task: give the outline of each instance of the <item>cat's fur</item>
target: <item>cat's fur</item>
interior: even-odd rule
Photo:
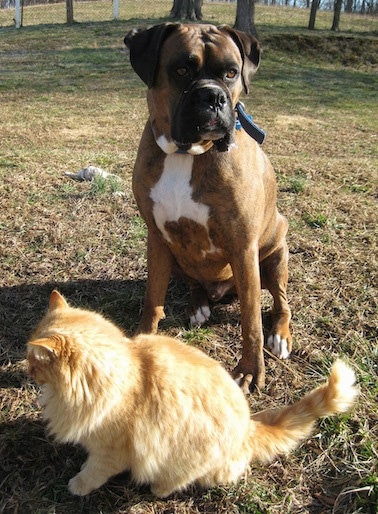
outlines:
[[[28,344],[29,373],[43,387],[42,402],[49,430],[59,442],[81,443],[90,455],[81,470],[69,483],[70,492],[79,495],[86,495],[106,482],[111,476],[128,469],[137,483],[149,483],[155,494],[163,498],[195,482],[205,486],[234,482],[242,475],[251,460],[268,461],[280,452],[288,452],[310,433],[316,418],[348,410],[357,395],[354,372],[341,361],[335,362],[328,382],[314,390],[294,405],[255,414],[251,419],[247,401],[240,389],[221,365],[197,349],[165,336],[142,335],[129,339],[114,325],[97,313],[71,307],[56,290],[50,296],[49,310],[34,332]]]

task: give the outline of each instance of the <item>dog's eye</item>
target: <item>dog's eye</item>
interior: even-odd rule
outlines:
[[[189,73],[187,68],[183,67],[181,67],[176,70],[177,75],[179,75],[181,77],[186,77],[188,74]]]
[[[237,70],[233,68],[230,68],[226,73],[225,77],[228,79],[234,79],[237,75]]]

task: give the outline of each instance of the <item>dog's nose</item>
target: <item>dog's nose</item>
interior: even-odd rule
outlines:
[[[214,88],[204,87],[197,90],[197,96],[199,104],[205,105],[216,111],[218,110],[222,110],[225,106],[227,102],[227,98],[224,92],[221,88]]]

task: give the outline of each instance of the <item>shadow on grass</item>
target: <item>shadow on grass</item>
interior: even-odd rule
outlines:
[[[61,292],[72,306],[82,307],[100,312],[124,330],[127,335],[132,336],[136,329],[140,320],[146,285],[144,280],[107,281],[95,280],[83,280],[61,283],[52,281],[44,284],[27,284],[16,286],[0,288],[0,366],[25,357],[25,346],[28,338],[33,329],[47,310],[50,293],[55,288]],[[184,311],[187,300],[188,289],[184,283],[173,279],[168,290],[165,309],[170,327],[185,325]],[[17,383],[19,379],[16,374],[13,381]]]
[[[80,469],[86,458],[86,452],[79,447],[54,443],[46,434],[46,429],[41,421],[30,420],[25,416],[11,422],[0,424],[0,484],[1,488],[0,513],[41,514],[53,513],[58,514],[111,514],[131,512],[132,507],[136,508],[135,512],[149,512],[164,513],[182,512],[215,514],[221,512],[248,512],[268,514],[268,510],[261,506],[258,490],[251,497],[251,490],[243,482],[238,486],[223,486],[206,490],[194,487],[163,500],[159,500],[151,494],[149,486],[136,486],[127,471],[112,478],[103,486],[86,497],[78,497],[70,494],[67,487],[68,482]],[[329,509],[340,492],[340,484],[345,482],[350,490],[360,487],[361,481],[357,475],[343,480],[343,467],[341,463],[334,478],[326,477],[317,484],[316,490],[322,492],[317,493],[313,501],[304,506],[308,514],[321,514],[328,505]],[[349,513],[354,512],[356,497],[351,495],[342,501],[335,513]],[[374,514],[374,505],[366,498],[366,514]],[[250,481],[256,473],[255,480],[259,481],[259,469],[251,469]],[[333,489],[329,486],[333,481],[339,485]],[[361,490],[362,497],[367,495],[367,490]],[[182,510],[177,510],[179,503]]]
[[[25,350],[25,344],[32,330],[40,320],[47,309],[48,305],[49,295],[54,288],[58,289],[67,299],[71,305],[99,311],[111,319],[128,333],[134,330],[140,316],[139,312],[142,304],[145,285],[143,281],[114,281],[85,280],[61,283],[57,282],[50,282],[42,284],[28,284],[17,286],[0,288],[0,321],[2,328],[0,336],[1,353],[0,364],[19,358],[23,358]]]
[[[96,83],[96,90],[128,92],[134,94],[144,94],[144,87],[131,68],[126,50],[123,43],[123,38],[130,28],[146,26],[166,21],[166,18],[152,19],[135,18],[122,22],[99,22],[70,27],[44,27],[46,44],[40,45],[40,27],[30,27],[23,29],[24,38],[13,41],[17,51],[12,50],[12,44],[2,55],[4,76],[0,82],[0,88],[5,91],[22,90],[30,95],[57,91],[71,94],[77,90],[91,88],[91,84]],[[315,34],[271,33],[267,31],[263,38],[266,51],[255,87],[270,88],[274,85],[276,90],[282,90],[283,95],[291,94],[297,110],[301,106],[314,110],[326,102],[331,107],[347,100],[373,103],[377,86],[375,73],[357,69],[363,64],[376,65],[378,46],[377,39]],[[352,65],[344,70],[330,69],[330,64]],[[63,34],[70,37],[70,45],[63,46]]]
[[[18,512],[22,514],[51,513],[61,514],[76,513],[108,513],[117,511],[114,506],[116,499],[122,498],[125,503],[135,504],[140,498],[141,493],[146,500],[153,498],[147,486],[138,487],[133,484],[129,471],[112,478],[107,484],[87,497],[81,498],[70,494],[67,487],[68,482],[80,469],[86,458],[86,452],[77,446],[58,444],[54,443],[46,433],[45,427],[42,421],[34,421],[22,416],[15,421],[0,424],[0,456],[2,456],[0,464],[1,490],[0,513]]]
[[[130,337],[134,335],[141,317],[146,287],[145,280],[106,281],[96,280],[83,280],[70,282],[49,282],[41,284],[28,284],[0,288],[0,322],[2,329],[0,335],[0,365],[5,366],[9,363],[15,363],[25,358],[26,343],[35,326],[42,318],[48,307],[49,296],[54,288],[61,292],[72,306],[85,308],[99,312],[116,324]],[[166,319],[161,321],[159,327],[161,332],[169,332],[173,330],[190,328],[186,310],[189,299],[189,288],[183,280],[172,278],[168,288],[165,306]],[[231,324],[238,335],[240,320],[240,309],[237,295],[227,295],[218,302],[210,304],[212,314],[209,323],[203,327],[217,330]],[[3,371],[0,377],[0,387],[20,387],[24,381],[24,373],[13,367],[10,373]],[[263,329],[266,338],[271,328],[271,315],[269,306],[262,306]]]

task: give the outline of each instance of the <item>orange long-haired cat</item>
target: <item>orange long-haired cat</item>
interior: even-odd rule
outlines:
[[[79,473],[68,482],[72,494],[86,495],[106,482],[111,476],[128,469],[137,483],[149,483],[156,496],[164,497],[195,482],[205,487],[237,481],[252,460],[267,462],[279,453],[289,451],[308,435],[316,418],[346,411],[352,404],[357,394],[354,372],[339,360],[333,365],[329,381],[311,392],[295,404],[275,410],[269,410],[250,416],[248,404],[241,390],[222,366],[199,350],[168,337],[141,335],[130,340],[114,325],[99,314],[70,306],[56,290],[50,296],[49,310],[34,332],[28,344],[29,373],[43,388],[42,403],[49,430],[59,442],[81,443],[88,452],[88,458]]]

